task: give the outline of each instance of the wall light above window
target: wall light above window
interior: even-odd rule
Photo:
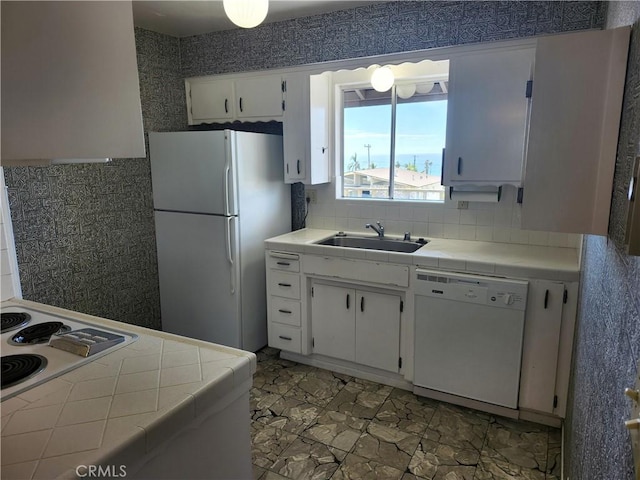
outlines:
[[[269,4],[269,0],[223,0],[223,5],[225,12],[230,20],[239,27],[246,28],[253,28],[263,22],[267,15]]]
[[[416,84],[405,84],[403,85],[397,85],[396,90],[397,96],[403,99],[408,99],[412,97],[416,92]]]
[[[373,72],[371,76],[371,84],[374,89],[379,92],[386,92],[393,86],[395,78],[393,72],[389,67],[385,66],[385,67],[376,68]]]

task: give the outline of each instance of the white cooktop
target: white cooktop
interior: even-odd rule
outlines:
[[[10,355],[31,354],[40,355],[46,359],[46,367],[23,381],[0,389],[0,400],[3,401],[36,386],[125,346],[137,340],[137,335],[77,320],[69,316],[61,316],[17,305],[12,305],[8,302],[2,302],[1,313],[27,313],[31,318],[27,324],[1,334],[0,351],[3,361]],[[24,328],[40,324],[46,322],[61,322],[71,330],[65,333],[72,333],[84,329],[91,329],[106,333],[106,336],[118,335],[124,337],[123,341],[104,350],[86,357],[52,347],[47,343],[14,345],[10,339]],[[5,375],[5,365],[3,362],[2,371]]]

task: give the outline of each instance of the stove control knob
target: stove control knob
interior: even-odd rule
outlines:
[[[505,305],[512,305],[514,302],[513,294],[509,293],[506,293],[503,297],[503,301]]]

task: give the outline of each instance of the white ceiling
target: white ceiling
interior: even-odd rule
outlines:
[[[177,37],[182,37],[238,28],[226,17],[221,0],[139,0],[133,2],[134,25],[149,30]],[[269,10],[265,23],[274,22],[353,8],[364,5],[379,3],[381,1],[295,0],[270,0]]]

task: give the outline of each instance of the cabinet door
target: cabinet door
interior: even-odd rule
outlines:
[[[307,183],[314,184],[326,183],[330,181],[329,146],[330,138],[329,117],[330,109],[329,105],[330,99],[330,72],[317,75],[311,75],[309,78],[309,97],[310,149],[308,170],[309,172],[309,178]]]
[[[274,118],[281,118],[283,113],[282,103],[283,97],[281,76],[276,76],[265,76],[237,79],[235,82],[236,104],[236,113],[238,119],[255,117]]]
[[[357,363],[393,372],[398,372],[399,366],[400,324],[400,313],[401,301],[400,296],[358,291],[356,295],[356,330],[355,359]]]
[[[190,100],[189,117],[189,124],[198,124],[207,121],[229,121],[234,118],[233,103],[233,84],[232,80],[213,80],[215,81],[197,82],[191,82],[187,81],[187,93]]]
[[[535,280],[531,280],[529,286],[529,290],[525,320],[525,325],[519,403],[520,408],[526,408],[542,412],[553,413],[561,327],[565,287],[563,283]]]
[[[630,28],[625,27],[612,30],[592,31],[539,38],[536,53],[522,214],[522,229],[574,233],[607,234],[613,176],[621,111]]]
[[[445,185],[476,184],[494,185],[511,184],[521,185],[526,126],[528,112],[527,83],[530,79],[534,52],[533,47],[471,54],[452,58],[450,64],[445,163],[443,170],[443,181]]]
[[[354,289],[350,289],[320,284],[314,284],[312,292],[312,312],[311,316],[312,320],[313,352],[320,354],[351,361],[355,361],[355,315],[356,293]]]
[[[1,47],[2,69],[1,149],[3,165],[14,164],[24,160],[46,159],[145,158],[145,144],[141,112],[140,93],[131,2],[2,2],[2,43]]]
[[[306,166],[308,157],[310,129],[309,125],[309,75],[305,73],[294,73],[286,76],[285,107],[283,122],[284,175],[286,183],[306,182]]]

